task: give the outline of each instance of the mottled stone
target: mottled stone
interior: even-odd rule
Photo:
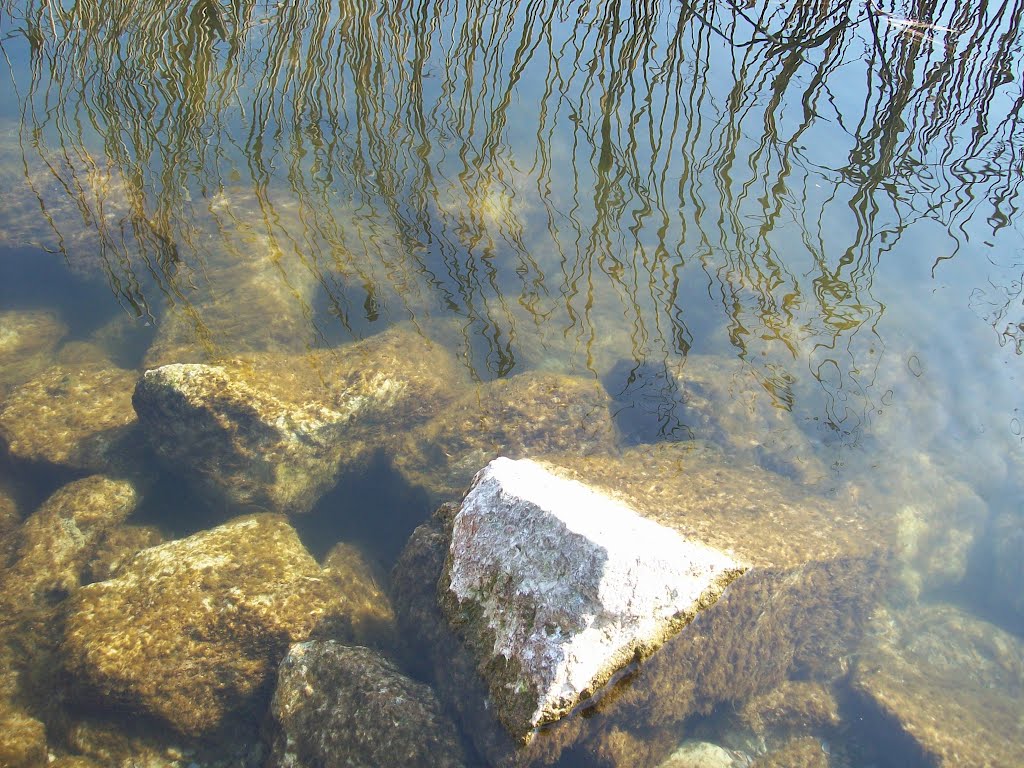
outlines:
[[[411,483],[427,489],[433,503],[459,499],[478,470],[498,455],[521,458],[572,450],[583,455],[614,452],[617,433],[609,409],[610,399],[595,380],[550,373],[530,372],[481,384],[446,408],[420,429],[413,431],[394,456],[396,466]]]
[[[803,736],[794,738],[788,741],[779,748],[772,751],[755,759],[750,768],[829,768],[830,764],[829,757],[819,740],[812,736]]]
[[[53,355],[57,344],[67,331],[66,327],[53,313],[45,311],[2,311],[0,315],[0,398],[10,389],[26,381],[53,363]]]
[[[1024,765],[1024,721],[1021,717],[1021,698],[1024,693],[1024,640],[953,607],[937,605],[893,614],[881,612],[872,623],[872,632],[858,653],[850,683],[864,706],[868,727],[903,744],[913,758],[934,766],[990,766],[1000,768]]]
[[[478,473],[454,520],[452,540],[438,592],[447,618],[465,639],[490,690],[490,704],[509,732],[518,740],[529,741],[537,728],[561,718],[595,693],[625,666],[648,655],[717,600],[727,585],[747,568],[723,553],[644,518],[625,505],[578,482],[559,477],[533,461],[498,458]]]
[[[108,472],[122,468],[130,459],[132,432],[136,417],[130,400],[137,376],[134,372],[115,368],[54,366],[12,391],[0,410],[0,433],[12,455],[26,460],[47,462],[77,470]]]
[[[274,725],[273,746],[268,768],[311,768],[340,765],[367,768],[401,768],[414,765],[452,767],[464,764],[453,723],[445,717],[430,687],[402,675],[393,664],[373,650],[359,646],[349,647],[333,641],[315,641],[294,645],[281,664],[271,708]]]
[[[120,525],[107,531],[93,551],[82,573],[82,583],[88,583],[107,580],[115,577],[123,566],[138,552],[164,543],[167,537],[156,526]]]
[[[14,563],[0,578],[0,611],[7,617],[12,617],[30,608],[43,608],[77,589],[89,560],[94,556],[106,537],[135,510],[138,500],[136,490],[129,482],[112,480],[101,476],[93,476],[69,483],[49,497],[22,525],[17,534]]]
[[[374,450],[393,441],[398,424],[407,429],[426,420],[457,394],[464,375],[448,353],[406,327],[397,327],[353,345],[299,357],[265,355],[214,365],[174,364],[147,371],[136,387],[133,402],[148,440],[163,463],[216,501],[289,513],[305,513],[335,483],[344,466],[366,460]]]
[[[44,723],[8,705],[0,704],[0,765],[4,768],[44,768],[47,764],[47,743]]]
[[[989,599],[993,608],[1000,612],[1009,614],[1019,627],[1024,627],[1024,512],[1004,513],[993,523],[991,537],[991,555],[992,578]]]
[[[830,688],[818,681],[786,681],[766,692],[755,696],[745,703],[739,713],[742,721],[756,733],[835,728],[840,725],[839,706]]]
[[[480,751],[495,765],[518,765],[555,762],[568,745],[600,758],[602,738],[615,730],[643,734],[659,742],[665,733],[678,733],[679,724],[694,713],[707,713],[723,702],[737,703],[780,684],[790,676],[829,678],[842,674],[842,663],[858,640],[874,597],[883,581],[892,531],[888,520],[853,505],[841,507],[772,472],[753,466],[738,466],[719,452],[696,443],[660,443],[628,450],[621,456],[552,456],[547,464],[553,471],[584,482],[623,501],[644,516],[753,566],[731,585],[717,601],[631,673],[628,683],[603,692],[586,717],[568,717],[541,731],[527,747],[517,746],[498,724],[482,679],[444,618],[431,580],[442,576],[456,508],[446,505],[413,534],[392,575],[400,631],[414,635],[431,650],[424,666],[432,667],[440,695],[455,708]]]
[[[734,768],[733,756],[725,749],[713,743],[701,741],[687,741],[680,745],[658,768]]]
[[[332,582],[344,599],[347,613],[351,618],[353,638],[356,643],[387,648],[393,646],[395,639],[395,615],[389,598],[380,585],[381,581],[375,576],[374,569],[359,549],[353,545],[343,542],[332,547],[322,563],[324,577]]]
[[[341,596],[284,519],[272,514],[241,517],[211,530],[144,550],[122,567],[114,579],[84,586],[70,599],[63,649],[65,665],[80,695],[100,698],[130,710],[158,716],[185,734],[196,735],[217,730],[229,714],[260,706],[276,665],[291,643],[302,641],[318,631],[346,634],[348,621]]]
[[[0,486],[0,567],[6,564],[8,558],[12,553],[14,547],[13,532],[21,522],[20,512],[14,499],[4,488]]]

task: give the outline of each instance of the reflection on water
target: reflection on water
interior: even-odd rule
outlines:
[[[900,594],[984,603],[990,591],[989,533],[1020,519],[1023,240],[1016,219],[1024,168],[1020,144],[1022,2],[681,2],[270,2],[201,0],[188,3],[1,1],[0,17],[7,97],[0,106],[0,244],[40,249],[0,267],[12,297],[34,295],[125,369],[262,352],[298,354],[366,337],[404,321],[447,346],[479,383],[530,371],[587,375],[607,388],[624,444],[710,438],[742,458],[837,495],[855,487],[881,509],[892,504],[910,532],[942,519],[933,549],[909,557]],[[103,280],[121,309],[82,327],[84,287]],[[39,266],[61,260],[75,278],[69,289],[28,290]],[[994,598],[985,616],[1019,632],[1024,614],[1005,612]],[[922,551],[929,536],[906,533]]]

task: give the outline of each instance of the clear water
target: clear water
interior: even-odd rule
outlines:
[[[939,508],[950,482],[982,499],[988,513],[968,531],[970,562],[964,574],[939,588],[896,586],[891,611],[949,602],[1019,637],[1024,618],[992,584],[994,523],[1020,527],[1024,428],[1024,239],[1018,214],[1023,166],[1020,4],[783,2],[725,3],[392,2],[72,3],[0,2],[0,278],[0,310],[51,309],[70,327],[68,341],[96,339],[120,367],[142,369],[157,328],[182,317],[213,356],[267,346],[267,333],[299,348],[340,345],[408,320],[448,345],[479,382],[539,369],[601,380],[615,398],[624,443],[687,439],[691,433],[673,387],[656,375],[660,365],[694,354],[732,359],[763,402],[789,412],[828,471],[816,490],[831,498],[852,485],[891,500],[893,516],[908,503]],[[387,569],[413,526],[428,516],[367,477],[334,496],[376,499],[386,512],[380,525],[317,518],[331,535],[357,541]],[[68,476],[6,459],[3,468],[25,514]],[[208,526],[202,509],[189,519],[160,517],[181,491],[170,481],[146,514],[173,535]],[[252,295],[277,297],[263,305],[237,289],[237,264],[260,280]],[[954,526],[952,513],[927,524]],[[919,482],[925,472],[948,483]]]

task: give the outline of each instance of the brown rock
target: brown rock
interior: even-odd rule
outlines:
[[[18,710],[6,705],[0,704],[0,766],[7,768],[44,768],[47,764],[47,745],[45,727],[43,723]]]
[[[795,738],[787,742],[781,747],[755,759],[750,768],[829,768],[829,758],[818,739],[812,736],[804,736]]]
[[[342,542],[331,548],[322,564],[324,575],[336,588],[344,601],[345,611],[351,618],[353,638],[359,644],[388,648],[393,647],[395,640],[395,616],[389,597],[380,586],[381,582],[375,575],[373,568],[358,548],[350,544]]]
[[[756,733],[835,728],[841,724],[838,704],[830,688],[818,681],[786,681],[766,692],[755,696],[745,703],[740,712],[741,720]]]
[[[11,388],[25,382],[53,363],[53,356],[57,343],[67,333],[67,328],[53,313],[45,311],[0,311],[0,397],[4,396]]]

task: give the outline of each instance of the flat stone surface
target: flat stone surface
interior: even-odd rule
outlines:
[[[301,544],[293,528],[281,516],[257,515],[239,518],[193,536],[141,551],[113,579],[84,586],[71,597],[63,646],[64,662],[78,696],[96,697],[130,710],[157,716],[189,736],[215,731],[230,713],[259,706],[274,670],[290,644],[307,639],[316,631],[344,633],[351,624],[344,598]]]
[[[450,354],[404,325],[344,348],[300,356],[262,355],[226,361],[219,365],[173,364],[147,371],[137,385],[133,399],[144,432],[162,462],[216,502],[286,513],[305,513],[334,484],[345,465],[367,460],[373,451],[395,439],[395,423],[411,427],[424,421],[458,394],[465,375]]]
[[[481,467],[498,456],[521,458],[571,450],[583,454],[614,452],[617,434],[612,417],[608,395],[594,379],[551,373],[530,372],[481,384],[443,409],[430,421],[412,432],[396,450],[395,465],[410,483],[427,489],[433,503],[458,500]]]
[[[1024,720],[1020,701],[1024,693],[1024,640],[951,606],[938,605],[892,614],[881,612],[872,623],[872,631],[859,651],[850,682],[866,709],[869,727],[894,737],[910,757],[931,766],[987,766],[1001,768],[1024,765]]]
[[[267,768],[312,768],[343,765],[358,768],[403,768],[407,766],[434,766],[452,768],[463,764],[462,751],[458,744],[454,725],[443,713],[430,687],[404,676],[390,661],[371,649],[328,641],[314,641],[293,645],[281,665],[271,708],[273,720],[272,752]]]
[[[487,682],[498,716],[516,739],[529,740],[535,728],[560,718],[600,689],[614,674],[636,659],[646,657],[715,600],[746,567],[723,553],[644,518],[625,505],[578,482],[558,477],[533,461],[498,458],[477,475],[455,518],[448,560],[439,590],[448,619],[466,639]]]
[[[555,762],[567,747],[594,757],[594,765],[615,765],[622,746],[635,738],[649,744],[677,744],[680,724],[693,714],[708,713],[724,703],[735,706],[794,677],[828,681],[844,674],[844,661],[857,645],[868,615],[885,580],[893,531],[891,518],[857,506],[854,499],[825,499],[778,474],[756,466],[743,466],[718,450],[695,443],[663,443],[630,449],[619,456],[552,456],[543,463],[558,475],[581,481],[628,505],[643,516],[752,566],[721,597],[635,669],[626,683],[604,690],[586,717],[568,716],[541,730],[528,746],[516,745],[496,717],[490,691],[444,615],[431,581],[444,573],[456,508],[447,504],[413,534],[392,575],[393,591],[401,633],[414,635],[431,650],[421,662],[434,676],[441,697],[457,711],[480,752],[494,765],[529,765]],[[644,757],[645,765],[657,765],[671,749]]]
[[[12,388],[28,380],[54,362],[54,351],[59,341],[67,332],[67,328],[54,313],[46,311],[31,310],[27,311],[0,311],[0,398]]]
[[[21,459],[50,463],[78,470],[109,473],[125,464],[126,443],[132,439],[131,431],[136,421],[131,399],[137,377],[135,372],[115,368],[59,365],[49,368],[12,391],[0,409],[0,434],[12,455]]]

